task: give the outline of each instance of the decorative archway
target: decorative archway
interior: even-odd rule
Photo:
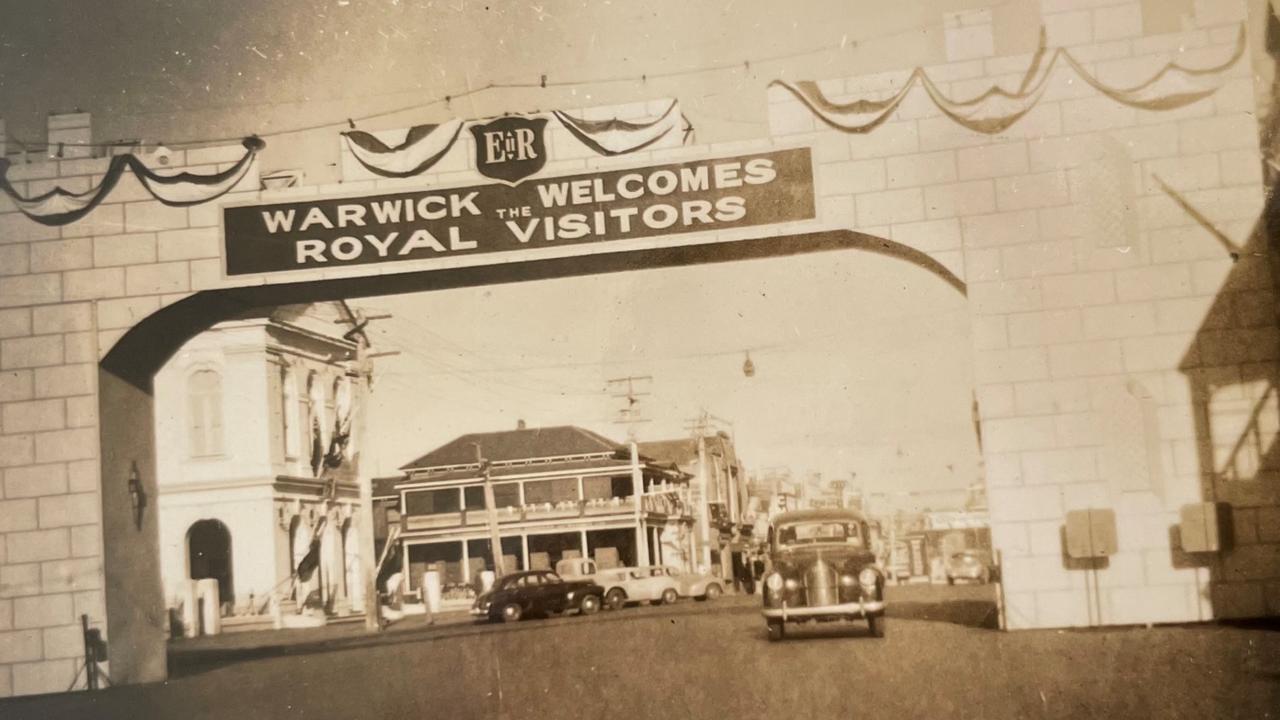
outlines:
[[[156,497],[153,396],[152,377],[187,340],[223,320],[278,306],[642,270],[782,257],[842,250],[862,251],[889,257],[914,265],[966,297],[967,283],[931,255],[902,243],[850,230],[765,237],[722,243],[633,250],[366,277],[339,278],[202,291],[166,307],[133,325],[102,359],[99,368],[99,399],[118,421],[101,426],[102,478],[127,477],[136,462],[145,497]],[[107,617],[113,641],[112,671],[123,682],[143,682],[165,679],[166,632],[159,564],[159,538],[155,512],[146,512],[135,527],[130,492],[104,479],[102,496]],[[295,545],[289,557],[295,568],[299,548]]]

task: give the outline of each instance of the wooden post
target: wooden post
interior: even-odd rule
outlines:
[[[377,560],[375,552],[372,478],[368,468],[361,467],[367,440],[367,407],[370,397],[370,384],[372,373],[372,361],[368,354],[367,341],[364,337],[356,337],[357,396],[353,405],[352,432],[359,446],[356,455],[355,469],[359,488],[360,505],[358,527],[358,553],[364,593],[365,630],[376,631],[381,629],[379,614],[379,602],[376,582],[377,576]]]
[[[490,462],[483,457],[481,448],[479,443],[473,443],[476,451],[476,458],[482,472],[484,495],[489,533],[490,533],[491,553],[494,565],[495,581],[504,575],[502,546],[499,530],[495,498],[491,479]]]
[[[644,520],[643,503],[643,474],[639,461],[638,446],[633,436],[630,441],[630,453],[633,490],[635,497],[636,547],[637,566],[649,565],[649,558],[647,536]]]

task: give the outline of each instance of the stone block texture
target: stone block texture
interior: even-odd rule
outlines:
[[[853,138],[832,174],[863,172],[863,177],[832,177],[832,186],[852,193],[859,229],[869,232],[889,224],[892,239],[935,256],[955,246],[949,226],[928,226],[930,220],[956,218],[973,330],[976,395],[979,400],[994,544],[1005,558],[1006,620],[1009,628],[1171,622],[1273,614],[1280,564],[1273,528],[1280,485],[1277,311],[1271,253],[1259,226],[1264,200],[1253,95],[1241,83],[1250,66],[1242,59],[1217,79],[1215,95],[1178,110],[1153,112],[1122,105],[1058,68],[1035,111],[994,137],[963,129],[925,101],[881,126],[894,129],[879,143],[878,130]],[[1230,58],[1244,13],[1242,2],[1196,3],[1193,29],[1171,35],[1144,35],[1141,3],[1131,0],[1044,0],[1041,8],[1050,46],[1066,47],[1103,81],[1125,88],[1148,80],[1179,51],[1181,62],[1207,68]],[[1121,553],[1090,570],[1064,559],[1061,532],[1066,512],[1091,506],[1116,510]],[[1222,553],[1192,557],[1180,550],[1178,510],[1183,504],[1205,500],[1230,503],[1235,515],[1235,544]],[[826,146],[838,131],[810,122],[790,93],[771,92],[772,131],[788,140]],[[1005,68],[1016,79],[1028,59],[989,58],[984,77],[964,76],[959,61],[928,72],[958,97],[977,95]],[[902,85],[878,78],[831,80],[822,85],[835,102],[886,96]]]

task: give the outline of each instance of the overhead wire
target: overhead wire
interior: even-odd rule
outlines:
[[[344,128],[358,123],[425,109],[463,99],[492,90],[517,89],[544,89],[550,87],[572,87],[630,82],[644,84],[648,81],[741,69],[749,73],[753,65],[774,63],[854,47],[869,41],[883,41],[905,35],[944,27],[941,21],[916,22],[899,30],[851,39],[846,35],[837,43],[830,43],[809,49],[671,71],[561,80],[546,80],[547,73],[540,73],[538,81],[491,82],[478,86],[467,85],[466,89],[399,107],[358,116],[345,116],[335,120],[256,134],[262,138],[277,137],[340,127]],[[10,134],[9,138],[27,150],[46,149],[59,146],[72,147],[113,148],[138,144],[132,141],[96,142],[31,142]],[[253,132],[235,136],[171,141],[165,141],[163,145],[174,149],[237,142]],[[411,93],[413,89],[374,94],[361,99]],[[256,108],[271,105],[298,105],[299,100],[286,103],[256,104]],[[1001,7],[1021,0],[1003,0],[992,7]]]

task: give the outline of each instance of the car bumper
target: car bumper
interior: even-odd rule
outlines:
[[[487,609],[482,609],[474,607],[469,610],[471,616],[478,617],[488,617],[489,614]]]
[[[803,606],[789,607],[785,605],[777,608],[764,608],[762,613],[766,619],[779,619],[785,621],[791,619],[809,618],[825,616],[854,616],[863,617],[884,612],[885,605],[884,601],[874,601],[862,601],[819,606]]]

